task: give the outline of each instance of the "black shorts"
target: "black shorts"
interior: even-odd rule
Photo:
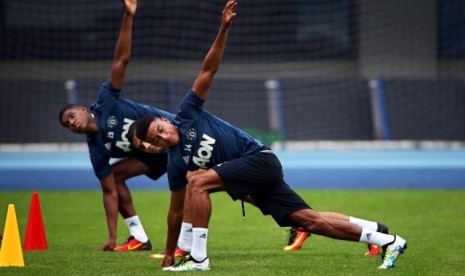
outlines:
[[[311,207],[292,189],[285,183],[281,164],[276,155],[269,150],[262,151],[220,164],[212,168],[215,170],[227,188],[229,194],[233,200],[242,199],[245,195],[250,195],[264,215],[271,215],[280,226],[297,226],[288,220],[287,216],[292,213],[302,209],[310,209]]]
[[[167,163],[168,157],[167,153],[152,154],[143,152],[142,152],[135,151],[131,152],[131,157],[132,156],[140,161],[146,165],[151,171],[151,173],[145,175],[148,177],[154,180],[156,180],[166,173],[167,171]]]

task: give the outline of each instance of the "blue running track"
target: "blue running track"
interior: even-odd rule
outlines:
[[[465,150],[360,150],[352,151],[277,151],[283,166],[286,180],[290,186],[295,188],[320,189],[456,189],[465,189]],[[0,152],[0,190],[85,190],[100,189],[100,185],[92,170],[87,152],[20,153],[16,152]],[[132,189],[168,189],[166,175],[155,182],[144,176],[136,177],[127,182]]]

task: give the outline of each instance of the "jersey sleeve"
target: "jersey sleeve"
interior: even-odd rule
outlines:
[[[110,157],[108,156],[103,152],[102,152],[101,148],[97,146],[91,142],[88,141],[89,153],[91,162],[94,172],[96,176],[99,180],[103,180],[111,174],[112,170],[109,161],[110,163]]]
[[[102,96],[106,93],[110,95],[116,99],[119,99],[121,91],[122,90],[114,88],[108,80],[107,80],[102,83],[102,84],[99,91],[100,95],[101,96]]]
[[[120,90],[113,88],[109,82],[110,81],[107,81],[103,82],[99,89],[99,96],[98,100],[93,103],[91,107],[91,112],[98,116],[104,116],[104,113],[109,110],[114,106],[118,104]]]
[[[187,184],[186,171],[178,167],[174,164],[170,162],[169,161],[167,168],[169,185],[170,191],[174,192],[180,190],[186,186]]]
[[[182,101],[180,107],[180,109],[177,114],[175,120],[194,120],[200,116],[202,115],[203,109],[204,100],[199,98],[195,94],[191,89],[186,95]]]

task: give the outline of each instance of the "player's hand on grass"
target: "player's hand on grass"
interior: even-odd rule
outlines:
[[[113,251],[116,245],[116,242],[113,240],[109,240],[101,246],[98,250],[101,251]]]
[[[169,255],[165,253],[165,255],[162,262],[161,266],[164,267],[169,267],[175,264],[175,257],[174,253],[170,255]]]

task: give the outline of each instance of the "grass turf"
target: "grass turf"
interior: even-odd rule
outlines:
[[[392,233],[400,234],[408,240],[409,249],[400,258],[395,268],[388,272],[377,270],[381,259],[377,257],[364,257],[367,245],[330,239],[314,235],[305,242],[300,251],[286,252],[282,250],[287,238],[287,229],[278,227],[271,217],[265,217],[254,207],[246,205],[246,220],[242,219],[240,203],[231,201],[225,193],[212,194],[213,212],[210,225],[208,251],[213,270],[206,272],[182,272],[183,276],[201,273],[212,275],[368,275],[376,274],[405,275],[465,275],[465,219],[464,190],[330,190],[326,191],[298,190],[299,194],[315,209],[321,211],[335,211],[363,218],[380,221],[388,225]],[[0,267],[0,275],[122,275],[173,274],[159,270],[160,261],[148,259],[149,252],[98,252],[97,248],[106,241],[107,231],[100,191],[39,191],[48,244],[48,251],[23,251],[26,267]],[[154,247],[153,251],[163,251],[166,228],[166,213],[169,201],[169,191],[148,191],[134,190],[133,195],[135,206]],[[0,230],[4,227],[8,204],[14,204],[21,238],[24,239],[32,192],[2,191],[0,195]],[[118,243],[123,243],[129,234],[124,222],[119,219]]]

